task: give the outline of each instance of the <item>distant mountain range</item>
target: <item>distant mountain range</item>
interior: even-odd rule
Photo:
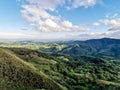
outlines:
[[[56,45],[54,45],[49,48],[41,48],[40,50],[44,52],[47,52],[45,51],[53,53],[69,55],[77,57],[78,56],[89,56],[93,55],[91,56],[103,57],[118,58],[120,58],[120,39],[112,39],[108,38],[104,38],[102,39],[94,39],[83,41],[72,41],[59,43]],[[59,50],[58,47],[61,47]]]
[[[78,41],[80,40],[74,41],[67,41],[51,42],[46,42],[30,41],[24,41],[10,42],[6,42],[8,43],[4,42],[0,43],[0,47],[17,47],[17,48],[19,47],[32,49],[37,50],[41,52],[55,54],[69,55],[73,57],[87,56],[104,57],[109,58],[113,59],[112,58],[116,59],[120,58],[120,39],[103,38],[101,39],[94,39],[83,41]]]

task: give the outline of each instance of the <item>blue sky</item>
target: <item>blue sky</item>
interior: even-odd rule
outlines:
[[[115,38],[120,38],[120,1],[118,0],[117,1],[113,0],[43,0],[1,0],[0,3],[0,38],[3,39],[29,39],[50,40],[80,40],[96,38],[102,38],[106,37]]]

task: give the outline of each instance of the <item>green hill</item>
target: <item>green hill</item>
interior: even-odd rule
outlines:
[[[37,90],[41,89],[50,90],[96,90],[119,90],[120,88],[120,62],[115,60],[109,60],[105,58],[102,58],[90,56],[82,56],[79,58],[75,58],[68,55],[59,55],[57,54],[51,55],[39,52],[38,51],[24,48],[1,48],[0,51],[0,90]]]
[[[53,90],[64,90],[64,88],[53,80],[48,77],[40,71],[39,71],[31,64],[26,62],[20,58],[14,55],[13,53],[6,49],[0,49],[0,90],[36,90],[40,89]]]

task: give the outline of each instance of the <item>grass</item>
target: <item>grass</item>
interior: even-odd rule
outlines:
[[[37,70],[34,66],[29,63],[26,62],[13,54],[7,50],[3,49],[0,49],[0,89],[3,90],[30,90],[43,89],[56,90],[54,89],[59,90],[65,90],[65,88],[51,79],[43,73],[42,72]]]

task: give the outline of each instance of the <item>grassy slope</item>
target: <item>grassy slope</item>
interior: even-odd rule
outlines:
[[[67,86],[70,90],[74,90],[78,89],[85,90],[95,89],[100,90],[102,87],[102,90],[105,90],[106,87],[109,90],[115,89],[116,90],[120,90],[117,88],[120,88],[119,82],[117,82],[113,80],[111,80],[111,77],[113,78],[112,74],[113,75],[117,78],[117,74],[119,74],[113,69],[118,69],[118,73],[119,71],[118,67],[115,66],[117,65],[116,63],[114,67],[114,63],[110,62],[110,68],[109,65],[109,61],[107,64],[107,61],[105,62],[100,61],[95,59],[94,61],[93,58],[91,62],[85,62],[84,61],[85,65],[80,63],[82,63],[83,62],[79,61],[77,63],[70,61],[69,63],[67,60],[68,64],[66,66],[65,62],[67,61],[64,62],[63,62],[59,60],[55,60],[47,57],[46,55],[33,50],[28,49],[10,48],[9,50],[15,53],[18,57],[23,59],[24,60],[25,60],[33,65],[41,71],[41,70],[47,74],[47,75],[61,84]],[[73,64],[75,64],[74,71],[70,71],[73,69]],[[115,74],[110,73],[113,71],[108,71],[112,69]],[[82,73],[78,72],[80,71],[84,71]],[[71,81],[74,79],[76,81]],[[93,73],[89,73],[89,71],[91,72]],[[98,76],[97,77],[97,78],[94,77]],[[92,63],[94,62],[95,64]],[[89,59],[88,61],[90,61]],[[112,67],[111,65],[112,63]],[[110,80],[108,80],[109,78]],[[72,64],[69,64],[70,63]],[[101,70],[98,70],[99,69]],[[106,70],[107,69],[109,70]],[[78,73],[75,73],[76,72]]]
[[[3,90],[31,90],[41,89],[43,88],[49,90],[47,89],[52,90],[62,90],[66,88],[64,88],[60,85],[58,84],[54,81],[50,79],[45,75],[41,72],[36,69],[35,67],[19,58],[16,56],[12,54],[8,51],[3,49],[0,49],[0,89]]]

